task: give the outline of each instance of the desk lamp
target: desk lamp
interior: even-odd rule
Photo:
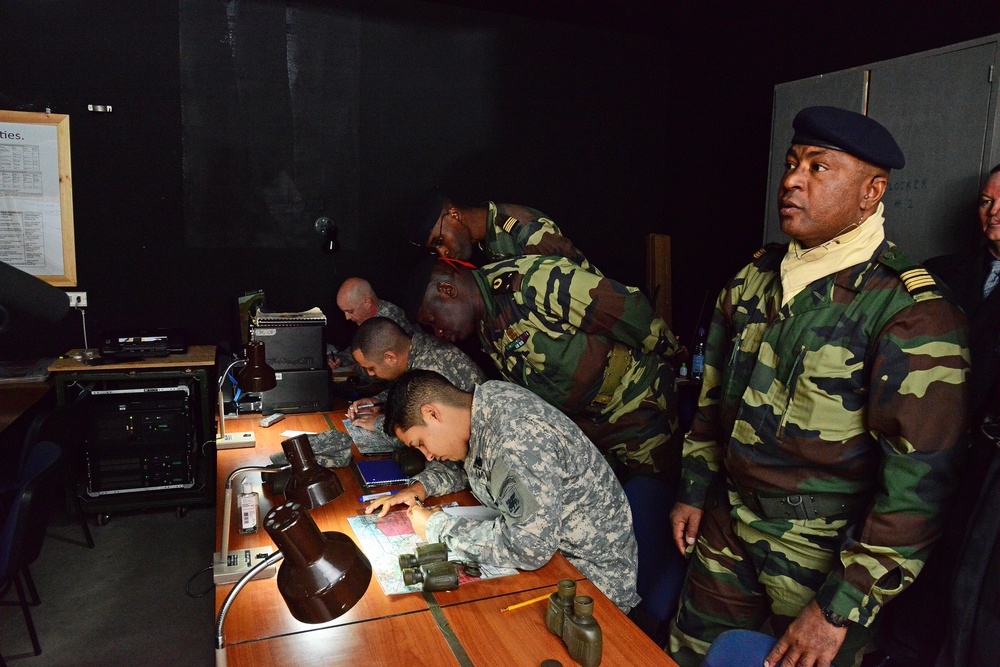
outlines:
[[[237,379],[239,386],[247,392],[260,392],[272,389],[276,386],[276,377],[274,369],[265,363],[265,348],[263,343],[259,341],[252,341],[246,345],[247,358],[234,360],[219,378],[218,389],[218,409],[219,435],[216,440],[216,449],[255,447],[255,437],[252,431],[236,434],[226,434],[224,422],[225,416],[223,394],[222,389],[225,379],[233,368],[240,364],[246,364]]]
[[[237,594],[259,572],[283,559],[277,577],[277,586],[292,616],[300,622],[313,624],[324,623],[337,618],[352,608],[365,593],[370,583],[372,572],[371,563],[348,536],[338,532],[321,532],[302,504],[290,500],[267,513],[263,526],[280,550],[248,571],[233,587],[220,607],[216,625],[216,666],[222,667],[227,664],[223,627],[226,615]]]
[[[252,471],[269,474],[291,470],[291,475],[285,486],[284,494],[287,499],[312,509],[332,501],[344,492],[343,486],[334,472],[318,464],[306,433],[282,441],[282,448],[289,463],[283,466],[246,466],[235,469],[228,475],[225,487],[223,514],[222,548],[213,557],[213,579],[216,585],[234,582],[271,554],[271,547],[257,547],[239,550],[233,554],[229,553],[229,542],[232,506],[232,482],[239,474]],[[274,576],[274,569],[261,568],[258,572],[259,579]]]

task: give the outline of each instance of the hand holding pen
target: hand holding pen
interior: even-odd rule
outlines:
[[[378,511],[378,517],[384,517],[391,507],[397,505],[404,504],[409,507],[416,506],[423,506],[423,500],[426,496],[426,492],[421,482],[415,482],[415,483],[403,489],[393,492],[388,495],[382,495],[371,500],[365,508],[365,514],[371,514]]]
[[[371,414],[372,415],[381,413],[382,409],[382,405],[380,401],[370,398],[365,399],[358,399],[351,404],[348,409],[347,417],[353,420],[359,415]]]

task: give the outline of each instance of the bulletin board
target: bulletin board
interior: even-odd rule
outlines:
[[[69,115],[0,110],[0,260],[56,286],[77,286],[73,216],[69,126]]]

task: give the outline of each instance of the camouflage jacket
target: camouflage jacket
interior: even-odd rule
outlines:
[[[402,308],[394,304],[380,298],[378,307],[375,314],[376,317],[385,317],[395,322],[409,335],[413,335],[415,331],[414,325],[409,322]]]
[[[661,354],[672,354],[677,348],[676,339],[639,290],[587,271],[564,258],[529,256],[490,264],[472,272],[485,302],[485,315],[478,325],[480,341],[504,378],[529,389],[568,414],[575,414],[589,407],[600,390],[613,344],[618,342],[630,349],[629,363],[608,410],[616,409],[643,394],[660,373]]]
[[[701,508],[712,480],[724,469],[735,516],[748,522],[760,519],[742,501],[749,493],[772,497],[788,494],[851,494],[867,502],[856,525],[810,519],[840,530],[840,555],[816,599],[841,615],[868,626],[881,605],[909,585],[924,564],[930,546],[939,535],[941,512],[954,486],[955,464],[965,424],[965,384],[969,366],[966,324],[960,309],[943,297],[931,277],[885,242],[870,260],[813,282],[782,308],[779,268],[785,249],[773,247],[737,274],[719,296],[708,336],[703,389],[694,423],[684,442],[680,501]],[[780,540],[790,522],[773,521],[753,525]]]
[[[620,608],[626,612],[640,601],[636,592],[637,546],[633,532],[631,512],[624,491],[598,450],[569,418],[524,389],[503,381],[489,381],[475,389],[472,407],[471,435],[464,467],[454,471],[440,466],[422,480],[429,496],[439,496],[469,487],[479,502],[500,512],[500,516],[488,522],[436,512],[427,523],[428,542],[444,541],[455,557],[495,565],[532,570],[544,566],[558,550]]]
[[[580,250],[568,239],[562,235],[557,225],[542,212],[521,205],[488,202],[487,209],[486,236],[479,246],[490,263],[510,258],[532,255],[564,257],[584,268],[601,275],[597,268],[592,266]]]
[[[437,372],[458,388],[465,392],[472,392],[475,386],[486,382],[486,375],[472,359],[454,345],[417,330],[412,337],[412,342],[408,357],[406,370],[428,370]],[[374,430],[378,433],[384,433],[384,415],[379,415],[374,422]],[[388,388],[376,397],[384,402],[388,395]]]

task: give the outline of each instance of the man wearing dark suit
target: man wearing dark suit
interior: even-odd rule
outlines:
[[[951,290],[956,300],[969,318],[971,330],[972,377],[969,392],[972,401],[970,415],[975,416],[997,416],[1000,366],[1000,290],[996,289],[1000,275],[1000,164],[992,169],[980,193],[978,211],[985,243],[971,253],[943,256],[926,260],[925,267],[940,278]]]
[[[968,317],[970,326],[971,377],[969,383],[971,443],[958,491],[941,543],[914,587],[900,595],[901,602],[909,594],[908,604],[894,604],[893,614],[885,619],[882,641],[890,658],[884,665],[964,667],[996,666],[1000,649],[1000,449],[1000,288],[996,287],[1000,276],[1000,164],[992,169],[979,195],[978,210],[984,241],[973,252],[929,258],[923,265],[943,281]],[[940,623],[946,613],[947,624]]]

